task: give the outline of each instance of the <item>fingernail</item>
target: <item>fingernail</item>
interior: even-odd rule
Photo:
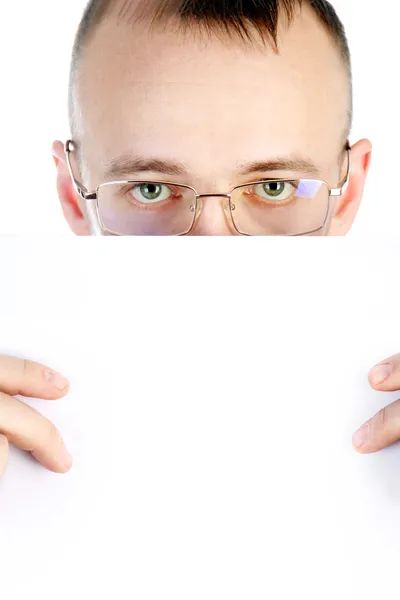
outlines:
[[[47,374],[47,379],[50,386],[54,387],[60,391],[62,391],[69,385],[69,381],[64,377],[58,373],[53,371],[48,371]]]
[[[379,365],[373,368],[370,372],[370,378],[373,383],[377,385],[383,383],[389,376],[392,370],[392,364],[382,364],[384,365]]]
[[[360,448],[368,441],[369,437],[369,423],[365,423],[353,436],[353,443],[356,448]]]

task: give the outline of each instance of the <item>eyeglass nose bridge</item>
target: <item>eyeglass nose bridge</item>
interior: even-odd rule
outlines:
[[[230,199],[231,198],[231,194],[223,194],[213,193],[210,193],[206,194],[197,194],[197,199],[207,197],[221,197]]]
[[[225,199],[222,208],[225,214],[233,229],[237,231],[237,229],[234,222],[232,213],[236,208],[232,203],[232,193],[223,194],[221,193],[208,193],[206,194],[196,194],[196,203],[193,207],[193,212],[195,213],[194,218],[191,229],[193,229],[198,221],[202,212],[203,206],[203,198],[221,198]]]
[[[198,206],[202,206],[202,201],[198,202],[199,200],[200,199],[212,197],[217,198],[223,198],[228,200],[227,206],[231,205],[231,201],[232,195],[231,193],[225,194],[212,193],[208,193],[206,194],[196,194],[196,198],[197,204]],[[225,211],[227,207],[225,204],[224,209]]]

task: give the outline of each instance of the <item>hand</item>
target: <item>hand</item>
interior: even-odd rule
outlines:
[[[59,432],[51,422],[34,409],[23,402],[12,396],[19,395],[50,400],[55,400],[65,396],[69,389],[68,381],[52,370],[40,364],[31,361],[0,355],[0,477],[4,472],[7,464],[9,443],[28,451],[43,465],[49,470],[59,473],[66,473],[72,467],[72,459],[65,447]]]
[[[369,421],[360,428],[353,436],[353,444],[357,451],[361,453],[374,453],[400,441],[400,399],[380,411]],[[369,378],[369,382],[373,388],[379,391],[395,391],[400,390],[400,354],[399,354],[381,362],[370,371]]]

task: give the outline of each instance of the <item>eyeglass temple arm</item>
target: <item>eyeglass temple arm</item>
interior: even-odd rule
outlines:
[[[347,166],[346,173],[344,178],[339,185],[343,193],[347,187],[349,180],[351,164],[350,152],[352,148],[349,141],[347,141],[346,144],[345,148],[347,156]]]
[[[71,161],[70,157],[71,153],[75,151],[75,143],[71,140],[66,141],[65,148],[64,148],[66,156],[68,168],[73,184],[75,190],[81,198],[85,200],[96,199],[96,194],[90,193],[75,177],[73,173]]]
[[[343,195],[347,188],[349,181],[351,163],[350,156],[351,146],[349,141],[347,140],[345,148],[348,160],[347,163],[347,170],[344,179],[340,182],[338,187],[334,189],[331,189],[331,196],[338,197]]]

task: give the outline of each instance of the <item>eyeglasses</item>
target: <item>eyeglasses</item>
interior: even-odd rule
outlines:
[[[347,173],[339,188],[331,188],[326,181],[310,179],[266,179],[234,187],[227,194],[199,194],[190,186],[168,182],[141,180],[114,181],[101,184],[91,193],[74,177],[70,155],[76,148],[70,139],[65,145],[68,167],[75,190],[85,203],[92,208],[91,213],[97,221],[101,234],[121,236],[177,236],[189,234],[193,229],[201,213],[204,197],[224,198],[223,208],[236,233],[247,236],[288,236],[323,235],[334,207],[332,199],[343,195],[348,185],[350,173],[350,144],[346,143],[347,159]]]

